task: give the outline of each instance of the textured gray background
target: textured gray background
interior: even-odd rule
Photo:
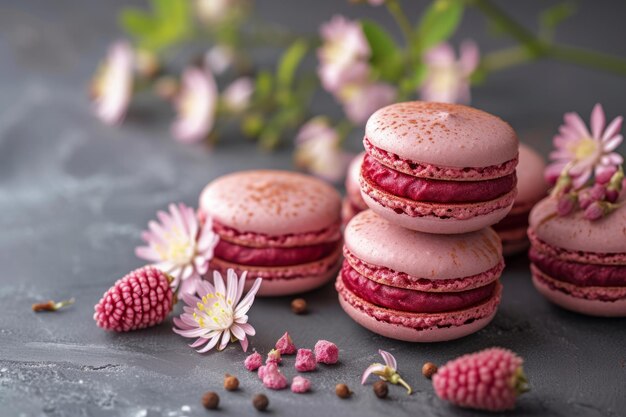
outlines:
[[[163,106],[139,105],[121,130],[104,127],[90,115],[85,95],[86,82],[109,42],[118,36],[114,15],[123,1],[32,0],[0,2],[0,349],[0,416],[164,416],[205,415],[198,401],[203,392],[213,388],[222,394],[222,415],[253,415],[249,397],[264,390],[255,376],[242,369],[243,353],[235,346],[222,353],[197,354],[170,330],[171,321],[157,328],[128,334],[107,334],[96,327],[91,317],[94,303],[115,280],[142,263],[132,255],[141,231],[157,210],[176,200],[195,205],[198,193],[207,182],[221,174],[247,168],[292,168],[288,149],[271,155],[260,153],[234,133],[213,153],[202,147],[185,147],[172,142],[168,132],[169,110]],[[312,311],[307,317],[289,313],[289,298],[257,300],[250,314],[258,332],[251,345],[264,352],[288,329],[299,346],[312,346],[319,337],[335,341],[341,348],[341,365],[311,374],[315,392],[301,396],[285,391],[268,393],[273,416],[365,416],[370,415],[417,416],[470,416],[478,413],[442,405],[418,371],[425,360],[441,363],[460,354],[495,345],[511,348],[523,356],[533,391],[521,398],[515,416],[626,416],[626,328],[624,319],[596,319],[569,313],[552,306],[538,296],[530,285],[527,261],[524,256],[509,261],[503,277],[505,299],[493,324],[473,336],[447,343],[420,345],[397,342],[377,336],[353,324],[339,308],[331,285],[307,295]],[[610,117],[624,112],[626,85],[624,78],[556,63],[542,62],[497,74],[475,92],[474,104],[508,119],[524,139],[546,153],[563,111],[580,111],[586,119],[595,101],[603,102]],[[559,31],[562,40],[626,56],[623,1],[582,1],[582,12]],[[267,19],[311,32],[335,11],[372,17],[390,26],[391,21],[383,9],[354,8],[340,1],[300,1],[260,0],[259,12]],[[377,358],[378,347],[395,353],[405,378],[417,389],[410,398],[400,388],[392,387],[389,401],[375,400],[370,388],[357,385],[362,370]],[[482,17],[471,11],[460,31],[460,37],[475,37],[486,50],[508,41],[486,37]],[[58,314],[33,314],[29,307],[36,300],[69,298],[76,297],[76,305]],[[531,26],[542,1],[508,3],[510,10]],[[224,393],[220,385],[225,371],[238,375],[244,388],[238,393]],[[335,383],[346,382],[355,390],[354,398],[343,402],[332,393]],[[317,100],[318,108],[336,108],[329,99]],[[351,141],[358,150],[358,134]],[[284,368],[291,377],[293,367]]]

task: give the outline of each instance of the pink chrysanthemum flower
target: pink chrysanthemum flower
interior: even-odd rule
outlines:
[[[397,363],[395,357],[388,352],[379,349],[379,353],[382,357],[385,363],[386,364],[375,363],[366,368],[362,376],[361,383],[365,384],[369,376],[373,374],[379,376],[380,379],[395,384],[399,384],[406,388],[409,395],[412,393],[412,389],[401,377],[397,370]]]
[[[578,113],[571,112],[564,115],[564,124],[559,127],[559,133],[554,137],[553,142],[556,149],[549,155],[552,162],[546,170],[546,179],[553,184],[567,166],[568,174],[572,177],[574,188],[580,188],[588,181],[594,171],[596,176],[602,176],[610,172],[616,171],[618,165],[623,164],[623,157],[614,151],[622,143],[623,137],[619,132],[622,126],[623,116],[616,117],[607,127],[604,110],[600,104],[595,104],[591,114],[591,133]]]
[[[179,94],[175,101],[175,105],[178,115],[171,127],[172,134],[178,141],[186,143],[193,143],[201,141],[207,137],[214,127],[215,117],[217,106],[218,92],[215,80],[211,72],[207,69],[203,69],[195,67],[190,67],[183,72]]]
[[[219,350],[223,350],[229,342],[239,340],[243,351],[247,351],[248,345],[247,335],[254,336],[255,330],[248,322],[247,312],[251,307],[262,281],[261,277],[257,278],[246,295],[242,299],[247,273],[245,272],[238,278],[234,270],[230,269],[227,272],[227,281],[226,286],[220,272],[214,271],[214,285],[204,280],[199,282],[197,288],[197,296],[183,293],[182,298],[187,305],[183,307],[184,313],[179,317],[174,319],[174,332],[188,338],[199,338],[189,346],[195,348],[205,345],[197,352],[202,353],[207,352],[217,345]]]
[[[134,55],[133,49],[127,41],[119,41],[110,46],[106,60],[101,64],[92,80],[90,87],[90,97],[94,106],[94,111],[98,118],[108,125],[117,125],[122,122],[126,114],[131,99],[133,87]]]
[[[397,94],[396,88],[389,84],[381,82],[365,82],[361,83],[353,83],[345,85],[338,93],[338,99],[342,102],[344,111],[349,120],[358,125],[363,125],[374,112],[379,109],[393,103],[395,101]]]
[[[142,237],[148,246],[137,247],[135,253],[140,258],[153,262],[156,267],[173,277],[171,285],[175,292],[178,288],[181,293],[193,294],[196,290],[196,286],[208,269],[208,264],[213,255],[213,251],[219,239],[218,235],[213,232],[211,219],[207,218],[204,223],[200,224],[193,209],[179,202],[178,206],[172,203],[169,207],[169,213],[162,211],[157,212],[158,221],[152,221],[148,223],[149,230],[143,232]]]
[[[447,43],[440,44],[427,51],[424,57],[424,62],[427,67],[427,76],[421,88],[421,99],[428,101],[455,103],[469,103],[471,98],[470,91],[470,77],[479,64],[480,54],[477,45],[472,41],[468,40],[461,43],[459,59],[456,59],[455,52],[451,45]]]

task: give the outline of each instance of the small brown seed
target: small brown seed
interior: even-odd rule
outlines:
[[[433,375],[437,372],[438,369],[436,365],[430,362],[425,362],[422,368],[422,373],[426,378],[431,379]]]
[[[202,402],[203,406],[207,409],[213,410],[218,408],[220,399],[217,393],[213,392],[206,392],[202,397]]]
[[[336,387],[335,391],[337,396],[343,399],[345,399],[350,397],[352,393],[349,388],[346,384],[341,383],[336,385]]]
[[[237,378],[236,377],[229,374],[226,374],[224,380],[224,388],[228,391],[234,391],[238,389],[239,387],[239,382]]]
[[[259,411],[265,411],[269,405],[269,401],[266,395],[262,394],[258,394],[253,397],[252,403],[253,401],[253,406]]]
[[[292,311],[296,314],[303,314],[307,313],[307,303],[305,299],[301,298],[295,298],[291,303],[291,307]]]
[[[388,393],[388,386],[386,382],[381,380],[374,383],[373,388],[375,395],[379,398],[383,399],[387,397]]]

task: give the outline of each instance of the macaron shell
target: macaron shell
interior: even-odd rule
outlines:
[[[297,294],[309,291],[320,287],[332,280],[336,276],[339,265],[338,263],[337,266],[322,274],[309,276],[286,279],[268,280],[263,282],[257,294],[258,295],[264,297],[273,297]],[[251,287],[253,282],[251,280],[247,280],[245,286],[246,292]]]
[[[394,209],[384,206],[366,194],[362,193],[363,198],[370,209],[391,222],[408,229],[429,233],[438,234],[457,234],[477,231],[490,226],[498,222],[504,218],[512,207],[514,198],[507,199],[505,207],[498,208],[492,208],[490,204],[485,203],[483,208],[486,213],[469,216],[462,220],[451,218],[444,219],[436,216],[437,215],[410,216],[402,212],[398,214]],[[466,213],[473,213],[470,209]]]
[[[414,101],[394,104],[378,110],[369,119],[366,126],[366,136],[373,145],[398,155],[403,158],[436,165],[461,168],[468,167],[482,167],[502,164],[517,157],[518,149],[517,135],[508,123],[493,115],[471,107],[453,104]]]
[[[498,265],[503,257],[499,236],[489,227],[473,233],[449,235],[429,234],[409,230],[387,220],[369,210],[358,214],[347,226],[344,234],[345,246],[354,256],[370,264],[378,265],[414,276],[435,280],[461,278],[482,273]]]
[[[418,329],[401,324],[400,316],[421,316],[416,314],[398,312],[399,318],[393,322],[379,320],[375,316],[386,316],[394,313],[394,311],[372,305],[360,299],[341,286],[340,278],[336,284],[339,294],[339,302],[346,313],[357,323],[375,333],[394,339],[412,342],[432,342],[447,341],[460,338],[476,332],[486,326],[495,316],[500,297],[500,288],[492,298],[482,305],[461,311],[431,315],[439,318],[434,320],[454,322],[462,319],[466,316],[471,316],[471,323],[456,325],[446,324],[441,326],[433,325]],[[360,305],[365,304],[375,315],[370,315],[365,311],[352,305],[347,299],[349,298]],[[429,315],[422,315],[426,321]],[[448,316],[448,320],[443,318]],[[477,313],[482,315],[476,316]]]
[[[562,217],[557,215],[557,198],[548,197],[540,201],[531,211],[529,220],[531,231],[542,241],[553,246],[571,251],[577,251],[597,253],[626,253],[626,247],[626,197],[624,192],[618,203],[622,205],[617,209],[600,220],[592,221],[584,219],[582,210],[578,210],[567,216]]]
[[[565,309],[587,315],[605,317],[626,317],[626,298],[614,301],[610,301],[592,300],[574,297],[558,290],[550,288],[550,286],[544,282],[537,276],[533,273],[533,283],[535,287],[542,295],[555,304]]]
[[[365,152],[360,152],[351,162],[349,166],[345,184],[347,197],[354,205],[356,207],[363,209],[367,208],[364,203],[361,196],[359,180],[362,162],[365,156]]]
[[[218,178],[205,187],[200,196],[200,209],[225,225],[243,232],[251,232],[272,235],[285,235],[311,232],[327,228],[340,223],[341,197],[335,189],[321,180],[303,174],[284,171],[260,170],[238,172]]]
[[[545,197],[548,187],[544,177],[544,172],[546,164],[542,156],[525,144],[520,143],[519,150],[519,162],[516,170],[518,182],[517,184],[518,192],[516,199],[515,206],[530,206]]]

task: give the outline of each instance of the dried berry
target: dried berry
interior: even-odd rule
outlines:
[[[425,362],[422,368],[422,373],[426,378],[431,379],[433,375],[437,372],[438,369],[436,365],[431,362]]]
[[[253,397],[253,398],[252,402],[254,407],[259,411],[264,411],[268,408],[269,402],[269,401],[266,395],[262,394],[258,394]]]
[[[226,374],[224,380],[224,388],[228,391],[234,391],[238,389],[239,387],[239,382],[237,378],[236,377],[229,374]]]
[[[296,314],[303,314],[307,313],[307,303],[305,299],[301,298],[295,298],[291,303],[291,307],[292,311]]]
[[[349,398],[350,397],[352,393],[349,388],[346,384],[341,383],[336,385],[336,387],[335,392],[337,396],[343,399]]]
[[[382,381],[378,381],[373,384],[373,390],[376,396],[379,398],[383,399],[387,397],[388,393],[388,386],[386,382],[381,380]]]
[[[219,398],[218,394],[214,392],[206,392],[202,397],[202,402],[203,406],[207,409],[213,410],[218,408],[220,399]]]

